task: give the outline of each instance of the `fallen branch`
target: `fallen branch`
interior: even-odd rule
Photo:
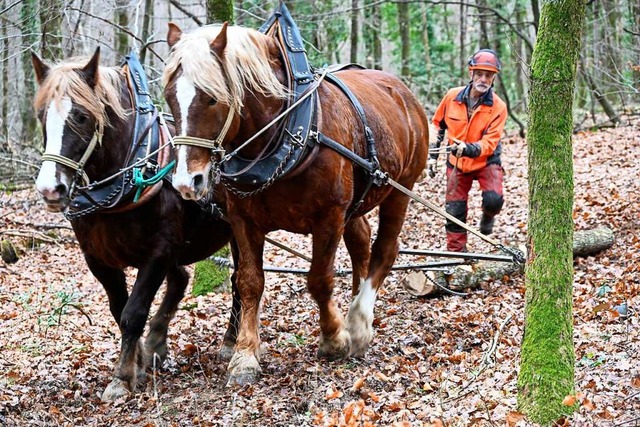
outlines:
[[[505,280],[513,276],[524,273],[524,266],[514,263],[486,261],[465,265],[455,268],[453,274],[446,275],[438,271],[416,271],[411,273],[404,279],[403,284],[406,291],[415,296],[433,296],[445,293],[444,288],[456,292],[478,288],[481,284],[494,280]],[[592,255],[611,247],[615,241],[612,229],[604,227],[592,230],[576,231],[574,235],[573,250],[574,257],[582,257]]]

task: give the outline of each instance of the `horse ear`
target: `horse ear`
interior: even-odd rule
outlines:
[[[96,86],[98,79],[98,71],[100,55],[100,47],[98,46],[94,54],[90,60],[85,67],[81,70],[81,74],[84,79],[89,86],[89,87],[93,88]]]
[[[220,31],[216,38],[212,41],[210,46],[213,53],[217,55],[219,59],[224,57],[224,50],[227,44],[227,31],[228,23],[229,22],[225,21],[222,26]]]
[[[50,69],[50,67],[44,63],[40,57],[33,51],[31,51],[32,61],[33,66],[35,71],[36,78],[39,85],[45,80]]]
[[[169,28],[167,36],[167,42],[169,46],[169,47],[173,47],[180,39],[182,35],[182,31],[177,25],[172,22],[168,23]]]

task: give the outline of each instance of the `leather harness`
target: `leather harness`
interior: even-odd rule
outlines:
[[[280,2],[278,9],[262,26],[259,31],[276,39],[283,55],[288,78],[288,84],[294,97],[285,105],[285,109],[312,90],[312,94],[288,114],[276,140],[276,147],[265,155],[266,148],[256,159],[244,159],[236,153],[219,164],[222,181],[227,188],[240,197],[247,197],[260,192],[277,180],[293,177],[301,172],[311,163],[321,144],[332,149],[364,169],[369,175],[369,180],[358,201],[352,204],[347,215],[347,219],[358,209],[373,184],[383,185],[375,173],[379,167],[373,134],[369,126],[362,106],[354,94],[333,72],[351,68],[365,68],[355,64],[348,64],[331,67],[325,74],[325,79],[336,86],[348,98],[362,123],[366,140],[367,160],[361,157],[325,135],[318,128],[318,118],[319,102],[316,82],[318,75],[309,64],[299,30],[284,3]],[[249,191],[241,190],[248,186],[254,189]]]
[[[142,167],[144,177],[151,177],[162,167],[169,163],[171,157],[168,131],[165,126],[161,126],[159,113],[150,96],[146,75],[134,51],[125,57],[123,66],[135,116],[135,124],[133,134],[132,144],[120,172],[108,180],[76,188],[76,193],[64,213],[65,217],[70,220],[99,211],[106,213],[118,213],[133,209],[141,205],[158,193],[163,185],[162,181],[146,188],[140,198],[133,203],[134,195],[138,188],[134,183],[133,176],[133,165]]]

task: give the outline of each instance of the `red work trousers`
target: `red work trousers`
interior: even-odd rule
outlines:
[[[483,198],[482,204],[483,214],[489,220],[499,213],[504,202],[503,195],[503,169],[501,165],[495,164],[490,164],[479,170],[468,173],[463,173],[458,169],[447,166],[447,173],[446,212],[460,220],[466,223],[467,217],[467,206],[468,196],[474,180],[478,180]],[[447,250],[457,252],[466,252],[467,231],[459,225],[447,220],[446,228]]]

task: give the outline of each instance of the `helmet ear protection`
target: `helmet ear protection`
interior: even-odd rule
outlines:
[[[493,72],[498,73],[501,71],[501,64],[495,51],[491,49],[480,49],[473,55],[469,58],[468,62],[469,70],[484,70]]]

